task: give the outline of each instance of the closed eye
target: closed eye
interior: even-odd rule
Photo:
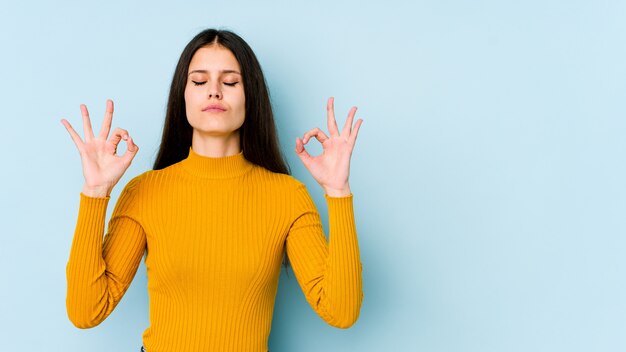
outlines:
[[[194,85],[199,86],[203,85],[207,82],[206,81],[202,82],[192,81]]]
[[[231,87],[236,85],[236,84],[240,82],[234,82],[230,83],[224,82],[225,85],[230,86],[231,86]]]

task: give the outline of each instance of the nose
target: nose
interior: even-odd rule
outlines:
[[[222,93],[220,89],[219,90],[219,85],[212,85],[209,89],[208,94],[208,98],[211,99],[211,98],[222,99]]]

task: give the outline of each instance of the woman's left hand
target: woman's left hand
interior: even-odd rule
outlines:
[[[348,181],[351,155],[355,145],[359,129],[362,123],[362,119],[358,119],[353,127],[353,122],[357,107],[352,107],[349,113],[343,129],[339,132],[334,114],[334,98],[328,98],[327,109],[327,121],[330,138],[320,128],[315,128],[305,133],[302,139],[297,137],[296,142],[296,152],[305,166],[309,171],[313,177],[322,187],[327,195],[333,197],[342,197],[349,196],[351,192]],[[322,144],[323,150],[322,154],[317,156],[311,156],[304,147],[313,136]]]

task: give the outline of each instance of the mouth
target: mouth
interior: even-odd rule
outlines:
[[[203,112],[222,112],[226,111],[226,108],[219,104],[211,104],[202,109]]]

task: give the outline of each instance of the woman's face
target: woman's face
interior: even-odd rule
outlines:
[[[245,97],[241,72],[239,64],[231,51],[219,45],[213,45],[198,49],[194,55],[189,66],[187,83],[184,94],[186,107],[186,113],[188,121],[194,130],[194,135],[198,134],[209,136],[227,136],[237,132],[245,120]]]

